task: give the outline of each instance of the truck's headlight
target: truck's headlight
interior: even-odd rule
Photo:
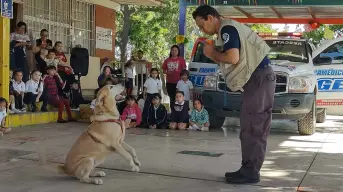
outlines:
[[[311,85],[310,83],[310,79],[307,77],[301,76],[303,77],[294,77],[290,78],[289,85],[289,92],[292,93],[302,93],[309,92],[309,89]]]
[[[216,90],[217,86],[217,77],[215,76],[206,76],[204,82],[204,89],[207,90]]]

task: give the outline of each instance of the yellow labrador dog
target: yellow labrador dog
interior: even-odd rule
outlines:
[[[98,91],[95,110],[95,115],[91,116],[91,124],[86,131],[81,134],[70,150],[66,158],[64,165],[59,167],[59,170],[69,175],[74,176],[82,181],[80,182],[95,184],[99,185],[104,183],[101,179],[91,177],[104,177],[105,173],[101,171],[95,172],[94,170],[98,165],[102,164],[107,156],[112,152],[116,151],[126,159],[128,160],[132,171],[138,172],[139,170],[140,163],[133,148],[123,141],[125,136],[125,131],[124,122],[119,120],[120,116],[116,106],[116,102],[115,98],[125,89],[120,85],[107,85]]]

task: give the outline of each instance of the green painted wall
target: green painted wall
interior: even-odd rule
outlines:
[[[221,5],[225,6],[226,5],[231,6],[235,5],[246,6],[260,5],[265,6],[275,6],[296,5],[302,5],[306,6],[306,5],[310,6],[323,5],[332,5],[330,6],[339,5],[343,5],[343,0],[179,0],[189,6],[194,6],[203,4],[216,5]]]

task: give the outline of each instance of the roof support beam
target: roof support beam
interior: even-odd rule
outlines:
[[[274,6],[271,6],[270,8],[278,17],[279,18],[283,18],[281,14],[278,12]]]
[[[313,11],[311,7],[308,7],[308,11],[311,15],[313,19],[316,19],[315,13]]]
[[[313,19],[309,19],[299,18],[300,19],[294,18],[281,18],[283,19],[277,18],[229,18],[235,20],[242,23],[257,23],[276,24],[309,24],[310,21],[313,21]],[[321,24],[343,24],[343,18],[316,18],[315,21],[320,23]]]
[[[237,10],[243,14],[248,18],[255,18],[253,16],[242,9],[242,8],[234,6],[233,8]]]

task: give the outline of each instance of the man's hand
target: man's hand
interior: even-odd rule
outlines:
[[[39,98],[37,96],[36,101],[37,104],[39,102]]]
[[[213,53],[215,50],[213,46],[209,44],[205,43],[204,45],[203,52],[205,56],[211,59],[213,58]]]

